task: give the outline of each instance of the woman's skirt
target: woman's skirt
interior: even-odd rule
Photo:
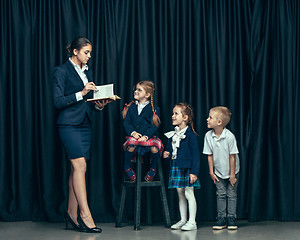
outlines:
[[[190,170],[185,168],[179,168],[176,163],[176,159],[172,159],[171,161],[171,165],[169,177],[168,188],[178,188],[195,187],[193,188],[198,189],[200,188],[200,183],[198,178],[193,184],[191,184],[190,181],[189,173],[190,175]]]
[[[58,127],[61,140],[66,150],[69,159],[74,159],[82,157],[89,159],[90,155],[91,137],[91,124],[87,117],[86,116],[84,120],[81,124],[73,126],[71,125],[59,125]]]

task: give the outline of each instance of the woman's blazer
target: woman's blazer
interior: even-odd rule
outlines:
[[[83,90],[84,86],[82,80],[69,60],[66,63],[56,67],[55,66],[53,74],[54,80],[54,104],[57,109],[59,109],[59,115],[57,120],[57,124],[70,125],[76,125],[80,124],[84,120],[86,113],[91,121],[92,104],[86,101],[88,98],[92,98],[92,91],[85,95],[81,101],[77,101],[76,98],[75,93]],[[90,69],[85,72],[89,82],[93,81],[92,80],[92,70]]]

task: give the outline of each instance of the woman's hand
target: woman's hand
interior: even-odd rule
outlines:
[[[170,152],[166,151],[164,151],[163,154],[163,158],[168,158],[170,156]]]
[[[112,101],[113,100],[97,100],[99,101],[95,101],[96,106],[100,109],[103,109],[108,103]]]
[[[193,184],[197,179],[197,175],[193,174],[189,174],[190,179],[190,183]]]
[[[84,87],[82,91],[81,92],[82,96],[86,96],[84,95],[88,94],[89,91],[93,90],[97,90],[96,85],[92,82],[88,82]]]

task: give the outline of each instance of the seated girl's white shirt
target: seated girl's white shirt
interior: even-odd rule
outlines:
[[[139,102],[137,101],[134,103],[137,105],[138,109],[138,115],[140,115],[144,107],[148,105],[149,103],[149,101],[145,102],[141,104],[137,103]],[[137,131],[133,131],[131,134],[132,137],[133,135],[133,133]]]
[[[136,103],[136,104],[138,108],[138,115],[140,115],[144,107],[148,105],[149,103],[149,101],[139,104],[137,100]]]
[[[181,139],[184,139],[186,137],[185,133],[188,127],[189,126],[187,126],[181,130],[180,129],[177,125],[175,128],[175,131],[171,131],[164,134],[167,138],[171,138],[172,136],[172,150],[173,148],[172,155],[172,159],[176,159],[177,157],[177,149],[179,148]]]

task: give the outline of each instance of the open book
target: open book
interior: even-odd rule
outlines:
[[[97,90],[94,90],[93,97],[92,99],[88,99],[87,101],[91,101],[106,100],[114,100],[121,99],[120,97],[114,94],[113,85],[114,84],[108,84],[106,85],[96,86]]]

